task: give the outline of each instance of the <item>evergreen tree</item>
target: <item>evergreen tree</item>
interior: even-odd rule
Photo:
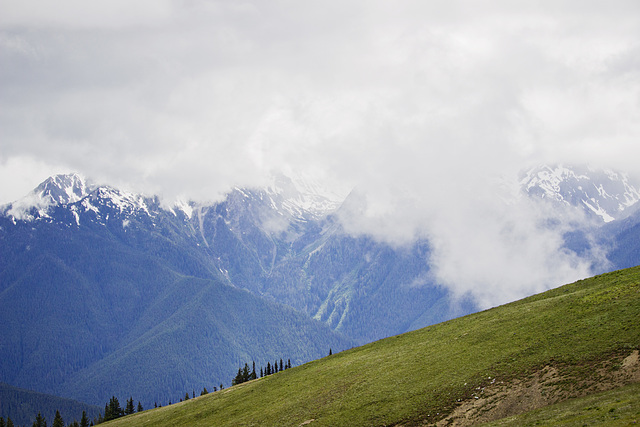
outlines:
[[[42,416],[40,412],[39,412],[36,417],[36,419],[33,425],[33,427],[46,427],[46,419],[43,417]]]
[[[118,399],[113,395],[108,405],[105,406],[105,412],[104,421],[112,420],[120,417],[124,415],[124,411],[120,406]]]
[[[235,385],[240,384],[242,381],[242,372],[241,368],[239,368],[237,373],[233,380],[232,381],[232,386]]]
[[[263,374],[263,370],[261,366],[260,371],[260,377],[261,379],[264,375]]]
[[[288,359],[287,366],[288,370],[289,369],[293,366],[291,366],[291,362],[290,359]]]
[[[279,370],[281,371],[285,370],[283,368],[283,360],[281,357],[280,361],[280,365],[278,366],[280,366]]]
[[[242,371],[242,382],[246,382],[249,381],[250,377],[249,367],[247,363],[245,363],[245,364]]]
[[[124,412],[125,415],[133,414],[135,412],[134,407],[134,405],[132,397],[131,396],[129,400],[127,400],[126,406]]]
[[[195,395],[195,391],[196,390],[192,389],[192,397],[195,398],[196,396]]]
[[[267,363],[266,374],[264,375],[271,375],[272,371],[271,373],[271,367],[270,362]]]
[[[185,400],[185,401],[190,399],[189,393],[187,392],[186,392],[184,400]]]
[[[4,418],[0,416],[0,427],[5,427],[5,423]]]
[[[274,373],[278,373],[278,365],[277,360],[274,364],[273,369]]]
[[[6,423],[6,427],[14,427],[14,425],[10,417],[8,417]]]
[[[204,387],[202,393],[201,391],[201,396],[208,394],[208,391],[206,387]],[[215,392],[215,388],[214,386],[214,390]]]
[[[253,361],[252,364],[252,371],[250,377],[251,380],[255,380],[257,377],[255,366],[255,361]]]
[[[217,391],[217,387],[215,385],[213,391],[216,392]]]
[[[75,419],[74,421],[71,425],[70,423],[70,427],[80,427],[78,422]]]
[[[80,427],[89,427],[89,423],[87,418],[86,411],[83,411],[80,423]]]
[[[329,356],[333,355],[332,354],[332,350],[330,347]]]
[[[138,414],[139,412],[143,412],[143,407],[140,402],[141,401],[138,401],[137,410]]]
[[[56,412],[53,423],[52,427],[65,427],[64,422],[58,410],[56,410]]]

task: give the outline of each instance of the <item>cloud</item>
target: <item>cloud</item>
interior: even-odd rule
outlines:
[[[66,173],[64,167],[58,166],[53,166],[45,162],[34,159],[30,157],[12,157],[8,159],[2,159],[0,156],[0,181],[6,185],[0,185],[0,205],[17,200],[25,196],[36,187],[36,185],[45,180],[49,177],[58,173]]]
[[[441,218],[432,225],[433,256],[430,261],[438,282],[448,286],[457,297],[471,295],[480,308],[486,308],[511,301],[592,275],[591,262],[602,262],[599,258],[591,259],[581,258],[574,253],[563,248],[563,233],[572,230],[571,224],[564,223],[549,227],[549,219],[557,219],[553,206],[542,206],[531,200],[521,199],[507,207],[498,203],[491,206],[481,206],[472,212],[452,217]]]
[[[193,0],[85,3],[67,0],[52,5],[42,1],[1,2],[0,33],[0,126],[3,130],[0,175],[20,177],[20,187],[34,187],[42,178],[36,173],[15,174],[15,164],[44,165],[40,171],[62,168],[129,189],[174,198],[217,199],[234,186],[263,185],[273,171],[311,175],[333,188],[358,188],[359,200],[346,224],[353,233],[369,233],[397,245],[420,236],[434,240],[433,264],[442,281],[463,292],[470,289],[530,291],[585,274],[584,265],[559,249],[558,233],[538,227],[540,216],[522,204],[503,212],[497,196],[502,177],[515,178],[522,167],[541,162],[591,163],[595,167],[614,167],[638,174],[640,93],[640,4],[634,1],[594,2],[565,1],[526,5],[505,1],[470,2],[376,1],[317,2],[230,2]],[[14,185],[2,180],[1,202],[9,202]]]

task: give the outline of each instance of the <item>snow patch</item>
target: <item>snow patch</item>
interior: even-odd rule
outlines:
[[[71,211],[75,219],[76,225],[80,226],[80,221],[78,211],[77,213],[77,208],[75,205],[70,207],[70,211]]]
[[[587,213],[600,218],[604,222],[610,222],[625,216],[625,210],[640,201],[640,191],[630,180],[627,174],[606,169],[599,170],[588,167],[566,167],[561,165],[555,166],[542,165],[528,171],[520,181],[520,186],[524,192],[530,196],[551,200],[570,206],[583,207]]]
[[[188,219],[192,218],[194,212],[194,208],[192,203],[186,202],[181,200],[177,200],[174,204],[173,208],[177,209],[181,211],[186,215]],[[172,208],[171,210],[175,215],[175,213]]]

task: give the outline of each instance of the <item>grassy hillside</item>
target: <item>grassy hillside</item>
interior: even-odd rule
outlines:
[[[116,421],[109,425],[145,426],[150,425],[264,425],[361,426],[398,424],[415,425],[430,424],[449,415],[457,422],[464,424],[464,413],[475,412],[475,418],[467,423],[501,418],[551,403],[640,380],[636,349],[640,346],[640,269],[636,267],[584,280],[503,306],[376,342],[315,361],[275,375],[171,406],[145,412]]]

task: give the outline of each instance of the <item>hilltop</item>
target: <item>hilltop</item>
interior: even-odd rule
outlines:
[[[309,425],[314,426],[359,425],[468,425],[526,412],[532,409],[640,381],[638,354],[640,340],[640,266],[586,279],[506,305],[372,343],[302,365],[275,375],[174,405],[133,415],[113,422],[111,426],[184,425]]]

